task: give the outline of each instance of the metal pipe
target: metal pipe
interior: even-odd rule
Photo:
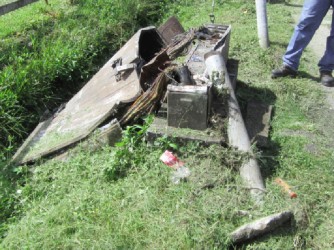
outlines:
[[[267,15],[266,4],[266,0],[256,0],[256,6],[257,22],[258,34],[260,46],[265,49],[269,47],[269,41],[268,28]]]
[[[250,153],[250,157],[243,163],[240,169],[240,174],[243,180],[249,189],[251,193],[258,201],[261,200],[265,190],[265,188],[263,180],[258,163],[253,155],[250,141],[243,118],[242,117],[238,102],[228,74],[224,59],[220,51],[211,51],[204,56],[207,69],[210,79],[217,76],[217,71],[222,78],[225,74],[225,84],[228,90],[229,94],[228,107],[229,111],[228,128],[228,138],[230,146],[234,147],[241,151]]]

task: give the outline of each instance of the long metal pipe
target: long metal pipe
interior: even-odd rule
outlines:
[[[257,22],[258,34],[260,46],[263,48],[268,48],[269,46],[269,41],[268,26],[267,15],[266,4],[266,0],[256,0],[256,6]]]
[[[249,153],[250,157],[246,160],[245,160],[240,169],[240,174],[243,180],[249,189],[251,193],[257,200],[261,200],[265,190],[265,188],[263,180],[258,163],[254,156],[252,152],[251,145],[247,130],[243,119],[241,113],[239,105],[233,88],[231,82],[225,63],[224,59],[220,51],[211,51],[205,55],[205,62],[208,74],[209,74],[210,80],[214,74],[216,77],[219,72],[222,78],[225,74],[225,83],[229,93],[228,108],[229,111],[228,128],[229,145],[236,148],[241,151]]]

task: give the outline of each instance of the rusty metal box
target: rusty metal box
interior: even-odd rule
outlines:
[[[208,125],[209,96],[209,86],[177,86],[169,85],[167,95],[167,102],[168,106],[167,111],[167,125],[169,126],[181,128],[186,128],[198,130],[205,130]]]

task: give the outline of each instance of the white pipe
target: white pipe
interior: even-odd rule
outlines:
[[[258,34],[260,46],[263,48],[267,48],[270,46],[269,45],[268,24],[267,19],[266,0],[256,0],[256,6],[257,22]]]
[[[229,145],[236,148],[241,151],[250,153],[250,158],[246,160],[242,165],[240,169],[240,174],[243,180],[250,189],[251,193],[256,199],[261,200],[265,188],[260,170],[257,161],[254,157],[252,153],[251,145],[247,130],[241,114],[237,99],[228,74],[224,59],[222,55],[219,51],[211,51],[204,55],[207,70],[210,78],[218,75],[214,72],[220,72],[220,75],[223,76],[225,71],[225,83],[229,92],[228,109],[229,107],[228,133]]]

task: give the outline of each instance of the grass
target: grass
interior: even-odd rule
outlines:
[[[236,187],[232,186],[229,194],[223,185],[210,192],[203,189],[196,183],[186,183],[180,186],[172,185],[169,178],[172,170],[161,164],[158,159],[163,150],[145,151],[145,164],[131,168],[126,177],[113,182],[105,181],[104,171],[113,163],[110,148],[96,154],[92,155],[87,163],[87,151],[82,153],[66,164],[60,164],[56,162],[43,166],[43,172],[36,171],[32,186],[23,188],[23,197],[33,196],[36,203],[32,204],[33,209],[29,211],[15,227],[15,236],[10,230],[8,236],[4,239],[3,246],[10,249],[23,247],[32,248],[77,248],[81,249],[94,248],[102,249],[113,248],[171,248],[183,247],[188,248],[196,244],[209,244],[213,233],[217,239],[223,234],[227,234],[227,231],[221,231],[221,226],[234,213],[222,215],[222,208],[216,204],[235,203],[234,199]],[[187,162],[198,166],[192,168],[193,175],[212,165],[218,167],[221,155],[215,159],[208,158],[204,163],[194,162]],[[40,189],[36,191],[34,182],[41,182],[51,180],[52,185],[38,185]],[[208,232],[208,226],[211,228],[207,238],[203,240],[202,235]],[[219,245],[227,237],[222,237],[215,244]],[[221,151],[211,149],[214,155]],[[219,177],[223,179],[226,173],[222,172]],[[223,216],[219,223],[215,220]],[[226,179],[226,184],[233,180]],[[240,195],[245,190],[240,189]],[[31,230],[35,232],[27,235]],[[227,195],[221,196],[222,192]],[[48,193],[47,198],[43,195]]]
[[[124,133],[123,141],[115,148],[106,147],[99,151],[83,150],[64,163],[53,161],[37,164],[31,174],[27,166],[16,169],[21,179],[13,188],[7,178],[1,182],[15,190],[8,197],[14,200],[10,204],[16,207],[10,221],[3,224],[3,238],[0,249],[57,249],[108,249],[112,248],[157,249],[227,249],[230,245],[228,234],[236,228],[257,218],[289,209],[294,212],[294,220],[278,230],[238,247],[242,249],[330,249],[334,248],[333,237],[334,210],[333,171],[334,154],[331,148],[334,144],[328,132],[328,124],[332,124],[329,111],[325,103],[322,89],[309,75],[317,75],[316,63],[310,51],[306,51],[301,63],[301,76],[294,79],[270,80],[270,71],[281,64],[281,58],[292,31],[291,8],[281,3],[268,5],[271,45],[269,50],[260,49],[257,41],[255,8],[250,1],[229,1],[217,2],[215,9],[216,21],[232,24],[230,56],[240,61],[238,78],[239,86],[237,93],[242,108],[248,100],[258,99],[275,106],[269,148],[256,152],[266,184],[267,191],[262,207],[253,203],[239,177],[237,170],[244,157],[234,150],[220,147],[202,148],[195,144],[181,146],[162,137],[154,145],[148,146],[143,138],[148,125],[129,128]],[[199,1],[195,3],[177,3],[170,9],[187,29],[210,21],[208,15],[211,11],[211,2]],[[192,174],[188,181],[174,186],[170,180],[171,170],[159,161],[160,154],[167,148],[172,148],[191,170]],[[287,181],[298,195],[297,199],[290,200],[273,181],[278,176]]]
[[[10,3],[16,1],[14,0],[0,0],[0,6]]]

